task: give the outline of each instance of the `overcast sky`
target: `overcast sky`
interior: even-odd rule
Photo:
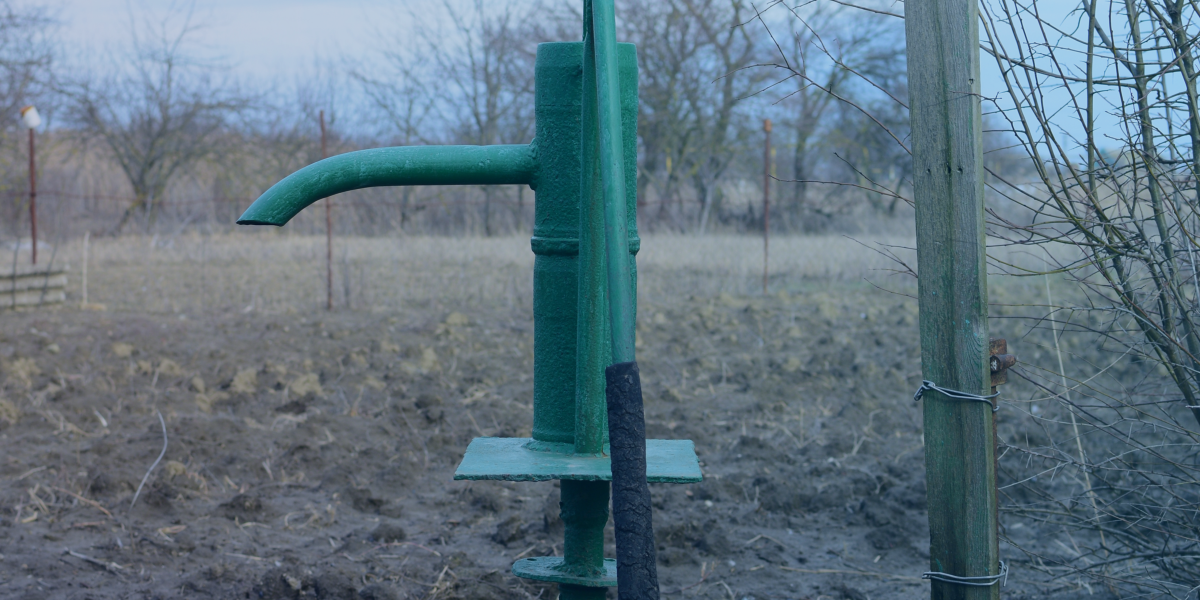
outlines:
[[[279,74],[290,80],[291,76],[311,68],[315,57],[350,56],[369,60],[381,34],[401,36],[410,27],[405,8],[423,15],[438,14],[436,0],[195,0],[196,21],[206,26],[197,39],[217,50],[243,75],[258,77]],[[178,0],[49,0],[58,10],[65,36],[75,46],[98,51],[119,45],[128,39],[130,10],[166,14],[169,6],[186,6],[189,2]],[[1042,0],[1039,5],[1052,21],[1061,21],[1076,2]],[[989,60],[983,60],[985,86],[995,83],[995,64]],[[520,0],[491,0],[497,2]]]
[[[298,75],[311,73],[316,58],[374,61],[382,39],[402,40],[412,28],[408,14],[409,9],[423,17],[440,14],[440,0],[194,0],[195,12],[193,22],[203,25],[203,29],[193,38],[232,67],[234,74],[247,79],[288,82],[296,80]],[[49,4],[55,7],[69,55],[96,57],[106,50],[118,50],[127,46],[131,11],[141,16],[151,15],[159,18],[191,4],[192,0],[23,0],[27,4]],[[1041,0],[1038,4],[1044,17],[1053,22],[1075,22],[1068,15],[1078,2],[1065,0]],[[981,65],[984,96],[991,97],[1000,92],[1002,83],[994,60],[984,54]],[[1101,129],[1114,126],[1107,115],[1101,115]],[[518,2],[523,0],[488,0],[492,2]]]
[[[434,4],[429,0],[265,0],[196,0],[195,21],[205,26],[197,40],[216,50],[240,72],[249,76],[261,76],[276,73],[286,76],[303,71],[312,65],[315,56],[331,57],[343,54],[354,56],[367,55],[371,44],[381,31],[397,32],[405,28],[403,12],[396,8]],[[128,37],[130,10],[165,14],[170,6],[188,4],[167,0],[49,0],[56,7],[64,35],[73,45],[92,50],[100,50],[122,44]]]

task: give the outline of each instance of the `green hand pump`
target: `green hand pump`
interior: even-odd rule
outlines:
[[[460,480],[561,481],[561,514],[565,526],[563,556],[523,558],[512,565],[518,577],[557,583],[563,600],[604,599],[607,587],[617,586],[618,561],[603,558],[603,531],[609,516],[610,481],[614,480],[606,402],[606,367],[612,384],[615,368],[632,365],[634,383],[637,378],[634,350],[636,255],[640,246],[636,225],[636,186],[625,184],[626,174],[636,173],[637,67],[634,45],[616,43],[613,0],[584,0],[584,41],[539,44],[535,66],[536,139],[522,145],[393,147],[353,152],[322,160],[296,172],[271,187],[246,210],[238,224],[281,226],[307,206],[336,193],[376,186],[515,184],[531,186],[535,193],[535,224],[531,244],[534,255],[534,412],[531,438],[477,438],[470,443],[453,477]],[[694,483],[703,479],[691,440],[639,440],[634,454],[644,451],[644,478],[638,469],[626,472],[618,460],[617,482]],[[636,405],[638,429],[644,439],[639,386]],[[618,518],[618,555],[621,559],[621,522]]]

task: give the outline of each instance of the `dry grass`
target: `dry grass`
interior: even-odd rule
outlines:
[[[89,250],[88,299],[111,309],[187,314],[233,311],[287,313],[321,307],[325,297],[325,238],[291,235],[285,230],[248,230],[234,235],[209,236],[186,234],[172,238],[132,237],[92,239]],[[361,310],[401,308],[412,303],[472,306],[478,304],[525,306],[531,302],[533,257],[527,236],[491,238],[408,237],[398,238],[337,238],[334,247],[334,304]],[[762,239],[744,236],[645,236],[639,259],[639,289],[645,300],[668,295],[751,295],[761,293]],[[885,271],[896,267],[894,262],[863,244],[842,236],[778,237],[771,241],[771,292],[794,291],[816,283],[872,281],[895,282]],[[82,240],[60,246],[54,261],[69,264],[71,275],[67,290],[71,302],[81,298]],[[912,240],[890,239],[880,243],[912,248]],[[0,265],[12,264],[12,252],[0,253]],[[38,260],[50,261],[50,251],[43,249]],[[29,260],[24,252],[17,261]]]

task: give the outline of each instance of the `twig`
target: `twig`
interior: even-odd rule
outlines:
[[[69,548],[64,550],[64,553],[89,563],[103,568],[108,571],[115,573],[125,568],[113,562],[107,562],[99,560],[71,550]]]
[[[736,596],[728,585],[723,581],[718,581],[717,584],[723,586],[728,594],[729,594],[730,600],[735,600]]]
[[[839,0],[830,0],[834,3],[856,9],[887,16],[904,19],[903,15],[882,10],[875,9],[853,4]]]
[[[87,504],[99,510],[111,519],[113,516],[110,512],[97,502],[86,498],[67,489],[51,486],[54,489],[66,493]]]
[[[165,421],[162,416],[160,411],[155,410],[160,422],[164,442],[162,450],[157,458],[150,467],[142,479],[131,502],[130,511],[133,508],[144,486],[150,475],[165,455],[168,445],[168,437],[165,425]]]
[[[744,546],[750,546],[755,542],[761,539],[769,540],[775,543],[786,550],[787,546],[778,540],[770,536],[764,534],[760,534],[744,543]]]
[[[262,557],[260,557],[243,554],[238,553],[226,552],[225,555],[256,561],[261,561],[266,560]]]
[[[845,574],[862,575],[890,579],[909,581],[922,581],[919,577],[903,576],[862,570],[846,569],[807,569],[783,566],[781,564],[780,569],[787,571],[811,574]]]
[[[13,481],[20,481],[34,474],[42,471],[48,469],[48,466],[42,466],[29,470],[18,477]]]
[[[437,551],[417,543],[409,542],[393,542],[391,543],[387,543],[376,546],[376,549],[387,547],[391,547],[410,546],[419,548],[440,557],[442,554]]]

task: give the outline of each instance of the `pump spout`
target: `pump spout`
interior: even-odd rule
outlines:
[[[526,184],[534,186],[536,166],[536,143],[520,145],[464,146],[412,146],[375,149],[352,152],[328,158],[296,171],[273,186],[251,204],[237,222],[241,225],[269,225],[282,226],[307,206],[319,200],[345,191],[380,186]]]

